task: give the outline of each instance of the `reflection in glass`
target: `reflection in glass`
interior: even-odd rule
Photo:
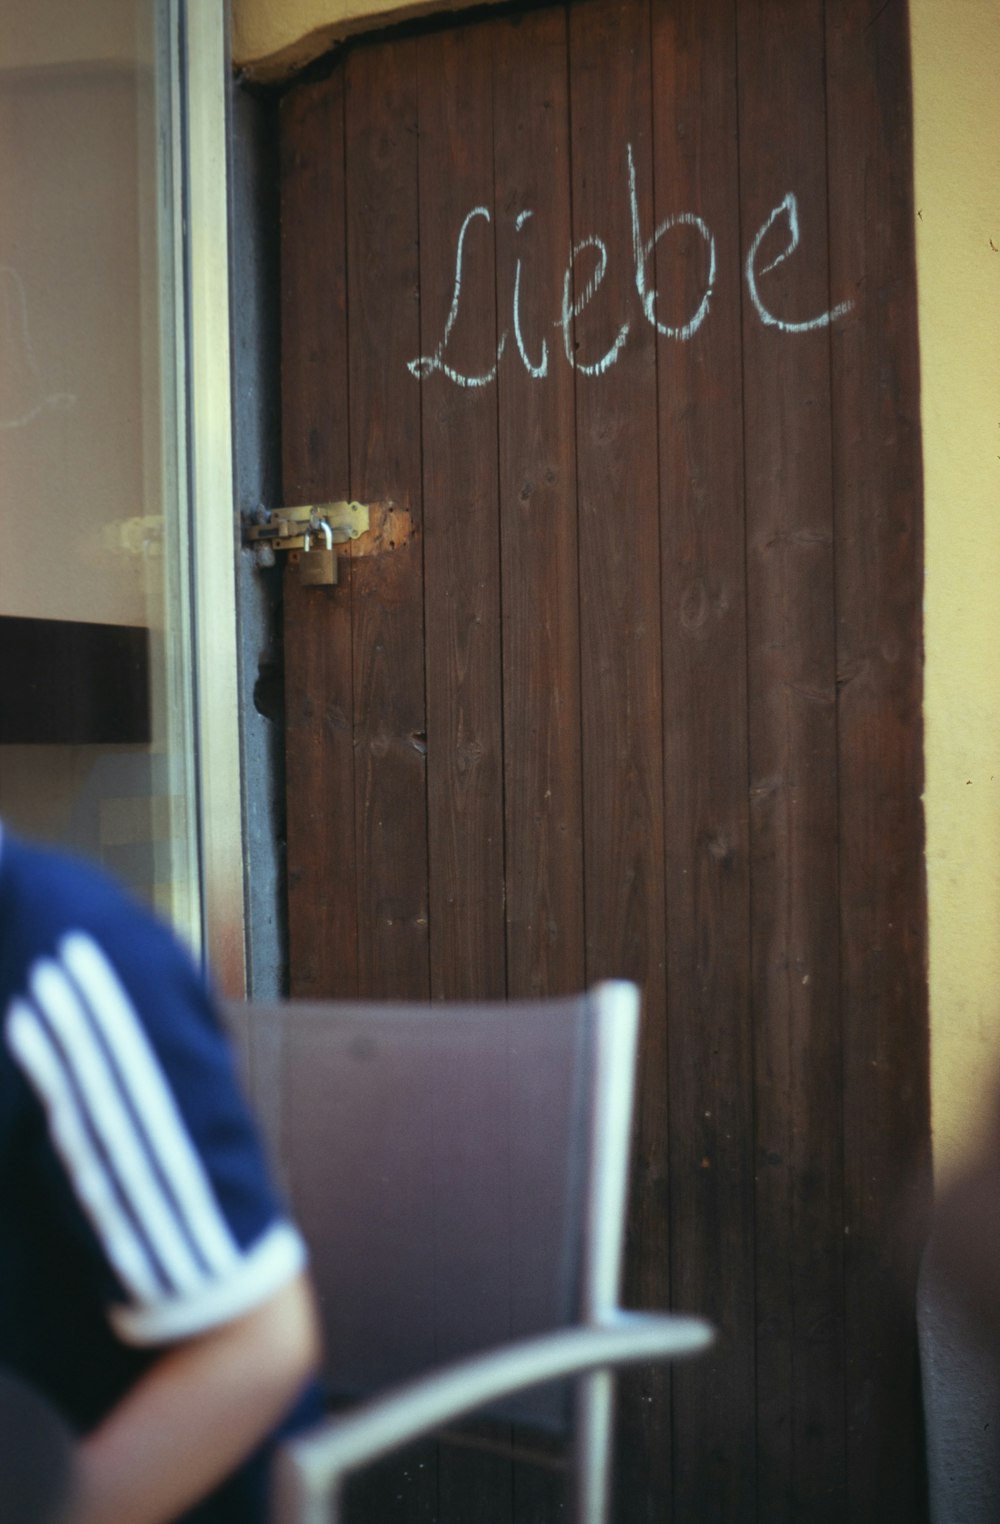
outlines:
[[[0,567],[0,812],[12,828],[60,842],[101,861],[199,941],[187,574],[187,535],[180,400],[175,359],[177,268],[172,106],[175,90],[159,7],[144,0],[36,0],[0,31],[0,467],[5,543]]]

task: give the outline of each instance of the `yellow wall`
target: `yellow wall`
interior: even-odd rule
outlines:
[[[233,63],[253,80],[276,81],[327,50],[335,40],[370,26],[434,11],[462,8],[463,0],[419,0],[230,0]]]
[[[954,1164],[974,1135],[1000,1077],[1000,591],[1000,177],[996,160],[1000,135],[1000,9],[995,0],[910,0],[915,110],[915,173],[924,456],[926,563],[925,632],[926,817],[930,919],[930,978],[935,1149],[939,1170]]]
[[[936,1166],[946,1172],[974,1140],[1000,1074],[1000,562],[1000,182],[996,153],[1000,138],[1000,4],[995,0],[910,0],[916,141],[915,177],[925,485],[926,563],[926,787],[933,1104]],[[357,30],[366,14],[387,10],[378,0],[233,0],[233,62],[260,78],[274,78],[325,48],[335,36]],[[429,7],[403,0],[391,14]]]

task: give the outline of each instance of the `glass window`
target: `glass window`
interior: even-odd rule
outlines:
[[[0,813],[12,828],[69,846],[101,862],[169,917],[196,947],[202,940],[185,429],[181,228],[177,60],[169,58],[170,16],[147,0],[35,0],[4,19],[0,40],[0,477],[5,547],[0,561]]]

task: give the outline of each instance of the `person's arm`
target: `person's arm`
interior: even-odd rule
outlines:
[[[285,1413],[317,1364],[319,1347],[317,1321],[312,1293],[306,1277],[299,1276],[249,1313],[165,1352],[126,1397],[78,1447],[78,1504],[72,1524],[165,1524],[207,1494],[246,1458]]]

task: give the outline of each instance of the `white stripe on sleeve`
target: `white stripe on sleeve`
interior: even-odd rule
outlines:
[[[72,933],[63,939],[58,953],[78,984],[119,1065],[123,1081],[143,1119],[150,1144],[183,1217],[188,1232],[212,1271],[221,1276],[233,1273],[241,1259],[239,1248],[215,1197],[208,1175],[197,1153],[175,1099],[131,1001],[109,961],[94,940],[82,933]]]
[[[118,1307],[110,1313],[114,1329],[124,1341],[136,1345],[148,1345],[185,1338],[221,1325],[247,1313],[265,1302],[304,1268],[307,1258],[305,1246],[297,1231],[285,1221],[273,1224],[259,1242],[247,1251],[238,1270],[224,1282],[208,1285],[200,1295],[180,1301],[164,1301],[152,1306]]]
[[[31,974],[31,992],[43,1017],[47,1020],[65,1056],[65,1062],[76,1083],[92,1132],[102,1143],[108,1172],[113,1176],[174,1292],[194,1291],[206,1276],[184,1237],[175,1212],[150,1157],[148,1146],[123,1096],[119,1080],[95,1032],[76,990],[61,967],[46,959],[37,964]],[[139,1115],[144,1115],[144,1098],[133,1094],[133,1103]]]
[[[34,1088],[46,1111],[51,1138],[66,1168],[77,1198],[92,1224],[127,1292],[142,1302],[154,1301],[163,1294],[147,1249],[120,1204],[113,1185],[88,1133],[75,1093],[65,1073],[60,1056],[34,1008],[20,1000],[12,1005],[6,1028],[8,1046]]]

